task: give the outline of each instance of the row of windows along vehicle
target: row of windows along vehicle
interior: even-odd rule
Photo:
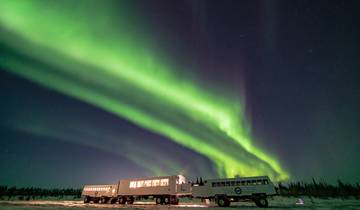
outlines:
[[[222,179],[210,179],[198,184],[188,183],[184,175],[174,175],[172,176],[167,176],[127,179],[121,180],[114,184],[102,185],[85,185],[82,192],[84,199],[84,203],[99,203],[122,204],[133,204],[135,200],[138,201],[145,199],[153,199],[156,204],[168,204],[177,205],[179,202],[179,198],[186,197],[214,201],[218,206],[227,207],[233,202],[247,201],[254,202],[259,207],[268,207],[268,202],[267,197],[276,195],[275,187],[267,176],[249,177],[241,177]]]

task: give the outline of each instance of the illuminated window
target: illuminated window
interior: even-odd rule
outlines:
[[[132,188],[136,188],[137,186],[137,182],[135,181],[131,181],[129,187]]]
[[[153,187],[158,186],[160,186],[160,180],[152,180],[152,185]]]
[[[147,187],[151,187],[152,185],[152,180],[145,180],[144,182],[144,186]]]
[[[169,184],[169,179],[161,179],[160,184],[162,186],[168,186]]]
[[[137,181],[137,187],[144,187],[144,181],[142,179],[141,181]]]

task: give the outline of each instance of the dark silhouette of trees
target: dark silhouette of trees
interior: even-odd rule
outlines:
[[[327,197],[339,197],[346,198],[352,196],[358,199],[360,198],[360,187],[358,183],[354,185],[350,184],[345,184],[339,179],[336,185],[329,184],[324,181],[317,181],[313,178],[311,183],[299,182],[291,182],[286,186],[280,182],[276,188],[279,194],[285,196],[305,196],[322,197],[326,198]]]
[[[65,196],[71,196],[74,198],[80,198],[81,196],[82,189],[76,189],[70,188],[62,189],[58,188],[50,189],[39,188],[29,187],[24,187],[20,188],[14,187],[0,186],[0,200],[3,199],[11,200],[12,198],[16,198],[20,200],[41,199],[47,197],[53,197],[62,198]]]

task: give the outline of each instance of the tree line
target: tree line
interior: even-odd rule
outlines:
[[[337,180],[337,184],[333,185],[325,182],[326,181],[317,181],[314,179],[312,179],[312,182],[291,182],[286,185],[279,183],[277,187],[276,187],[278,194],[285,196],[303,196],[324,197],[322,198],[331,197],[342,197],[340,198],[354,197],[359,200],[360,196],[360,187],[359,183],[353,184],[344,183],[339,179]]]
[[[28,200],[32,199],[32,200],[45,198],[47,197],[51,197],[62,198],[66,196],[70,196],[74,198],[75,199],[82,197],[81,196],[82,189],[69,188],[63,189],[57,188],[49,189],[43,188],[27,187],[23,187],[19,188],[15,187],[0,186],[0,200],[8,200],[15,199],[24,200]]]

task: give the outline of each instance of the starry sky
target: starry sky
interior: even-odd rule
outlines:
[[[360,169],[358,165],[360,142],[360,75],[358,68],[360,63],[358,15],[356,11],[356,1],[196,1],[184,0],[166,1],[162,0],[144,1],[15,1],[2,1],[0,8],[0,94],[1,98],[0,121],[0,184],[23,186],[80,186],[86,183],[111,183],[123,178],[175,174],[182,173],[193,179],[199,175],[205,178],[262,175],[268,175],[275,181],[309,180],[313,178],[333,182],[339,178],[348,182],[359,182]]]

